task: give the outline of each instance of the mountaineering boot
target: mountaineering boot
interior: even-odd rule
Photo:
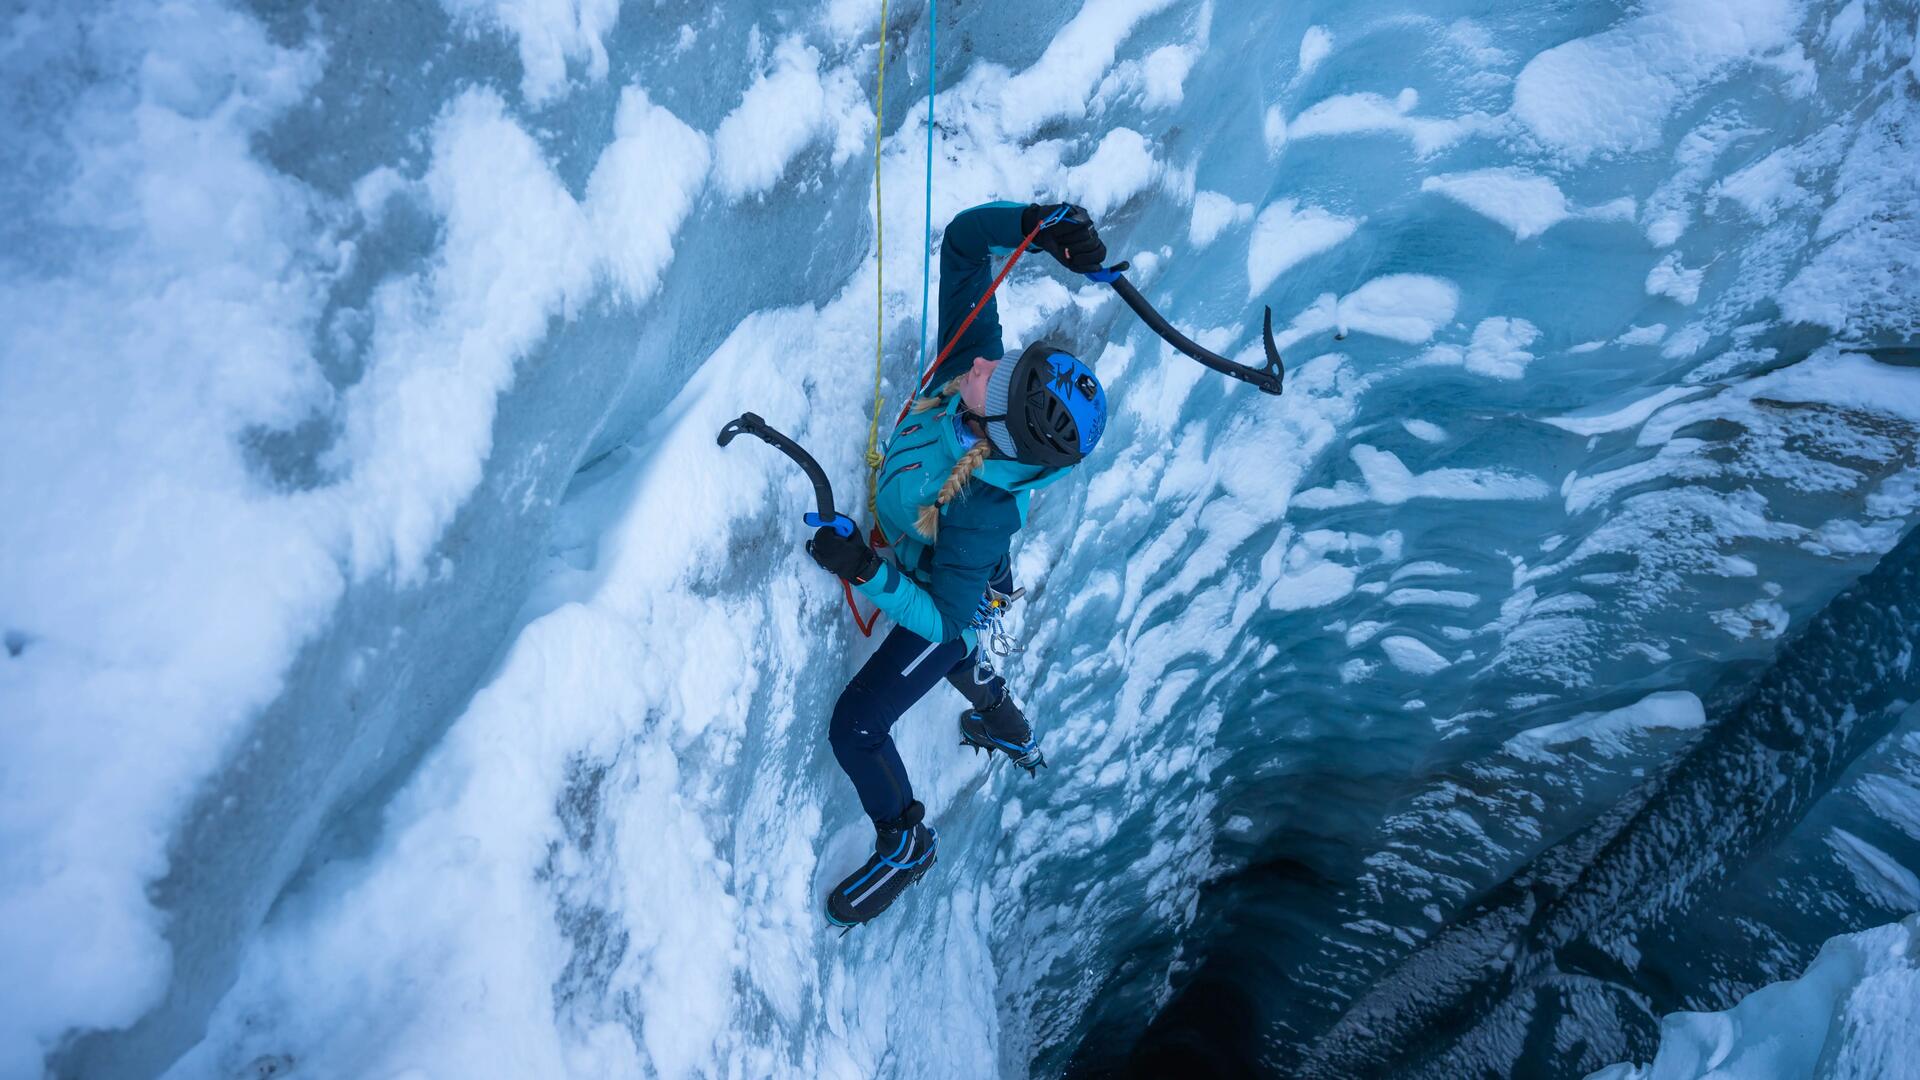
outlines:
[[[997,703],[987,708],[962,712],[959,723],[963,744],[991,752],[997,751],[1005,754],[1032,776],[1047,763],[1030,725],[1008,692]]]
[[[828,919],[836,925],[849,928],[869,921],[889,907],[907,887],[919,880],[935,862],[936,831],[923,824],[924,805],[916,800],[896,819],[876,824],[875,852],[862,867],[842,881],[827,898]]]

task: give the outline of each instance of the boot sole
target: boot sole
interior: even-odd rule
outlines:
[[[919,883],[938,861],[937,850],[930,854],[924,864],[916,868],[913,875],[888,904],[865,919],[850,921],[844,921],[833,913],[830,902],[826,906],[825,915],[830,924],[846,930],[861,926],[878,918],[903,898],[906,891]]]
[[[960,745],[973,748],[976,752],[984,750],[990,754],[998,753],[1003,755],[1017,766],[1026,769],[1030,775],[1037,775],[1037,768],[1046,767],[1044,752],[1040,760],[1030,767],[1019,765],[1019,758],[1003,746],[990,740],[982,742],[966,730],[963,721],[959,726],[961,741]]]

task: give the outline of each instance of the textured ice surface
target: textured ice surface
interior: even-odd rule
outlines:
[[[1920,517],[1913,5],[1909,0],[1658,0],[1640,5],[1276,5],[1233,0],[941,6],[938,116],[927,114],[925,9],[894,4],[882,149],[885,280],[874,252],[875,5],[496,0],[321,5],[20,3],[6,16],[0,250],[0,960],[0,1074],[237,1076],[283,1061],[314,1075],[1066,1075],[1174,1045],[1182,1074],[1393,1059],[1408,1067],[1575,1070],[1655,1056],[1654,1015],[1719,1009],[1810,964],[1821,940],[1897,919],[1920,866],[1920,737],[1832,712],[1741,743],[1706,723]],[[877,331],[890,403],[915,375],[929,121],[935,133],[933,223],[986,198],[1081,200],[1154,303],[1209,348],[1252,361],[1260,306],[1271,305],[1290,376],[1279,400],[1213,376],[1148,335],[1108,292],[1031,259],[1001,293],[1009,348],[1043,336],[1078,346],[1113,387],[1114,423],[1083,475],[1040,498],[1016,555],[1026,585],[1014,678],[1057,766],[1033,782],[954,753],[944,689],[901,721],[902,750],[943,837],[940,868],[877,928],[833,939],[817,919],[819,895],[867,839],[820,729],[863,650],[801,547],[805,484],[763,446],[713,447],[720,421],[751,408],[805,440],[856,504]],[[1599,976],[1527,967],[1525,999],[1467,994],[1550,903]],[[1643,789],[1698,748],[1735,749],[1659,800]],[[1779,778],[1782,796],[1728,800],[1729,777]],[[1887,1014],[1859,1006],[1846,1034],[1867,1047]],[[1475,1034],[1443,1047],[1422,1024],[1436,1014]],[[1592,931],[1622,904],[1634,931]]]
[[[1724,1012],[1680,1012],[1662,1018],[1658,1052],[1648,1065],[1619,1064],[1593,1073],[1587,1080],[1703,1080],[1710,1077],[1818,1077],[1827,1080],[1907,1080],[1920,1074],[1920,915],[1830,940],[1802,975],[1758,989]]]
[[[1516,240],[1526,241],[1571,218],[1587,218],[1596,220],[1633,221],[1635,209],[1633,198],[1624,198],[1593,208],[1579,208],[1570,204],[1558,186],[1547,177],[1512,168],[1492,168],[1464,173],[1430,176],[1423,180],[1420,189],[1444,196],[1490,218],[1513,231]]]
[[[1228,196],[1218,192],[1200,191],[1195,197],[1188,239],[1197,250],[1210,244],[1231,226],[1244,223],[1252,218],[1253,208],[1250,204],[1236,203]]]
[[[1790,45],[1806,9],[1791,0],[1657,0],[1642,12],[1601,33],[1554,46],[1529,61],[1514,83],[1514,114],[1536,137],[1579,160],[1598,153],[1654,149],[1672,112],[1734,65]]]
[[[1504,746],[1507,752],[1521,758],[1538,761],[1552,757],[1557,746],[1580,741],[1603,753],[1619,753],[1626,748],[1628,737],[1637,732],[1654,728],[1695,729],[1705,722],[1703,707],[1696,696],[1683,690],[1652,694],[1633,705],[1603,713],[1583,714],[1568,720],[1528,729],[1509,739]]]
[[[1263,209],[1255,223],[1249,247],[1247,266],[1250,297],[1259,297],[1283,274],[1301,262],[1338,244],[1352,235],[1361,222],[1339,216],[1317,207],[1303,207],[1288,198]]]

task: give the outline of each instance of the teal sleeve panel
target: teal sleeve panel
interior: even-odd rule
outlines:
[[[1021,525],[1019,502],[1015,494],[976,481],[944,514],[937,540],[924,564],[926,583],[924,587],[889,564],[858,589],[897,623],[931,642],[964,639],[971,648],[977,638],[970,626],[988,586],[1009,555],[1011,538]]]
[[[883,563],[879,570],[870,580],[854,587],[898,625],[931,642],[941,642],[958,638],[965,640],[971,650],[975,638],[965,622],[957,626],[943,615],[926,589],[889,563]]]
[[[990,287],[994,274],[991,256],[997,250],[1009,253],[1024,237],[1019,224],[1027,204],[993,202],[962,211],[949,223],[942,242],[938,332],[938,347],[945,348],[954,331]],[[936,390],[952,378],[964,373],[978,356],[996,360],[1003,355],[1002,332],[995,301],[989,299],[929,383],[929,391]]]

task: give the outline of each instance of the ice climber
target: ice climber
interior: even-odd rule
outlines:
[[[860,539],[823,526],[807,546],[817,563],[851,584],[897,624],[839,697],[830,722],[829,743],[877,830],[874,853],[828,895],[827,915],[840,926],[864,923],[882,912],[935,862],[936,831],[927,824],[889,730],[901,714],[944,677],[968,700],[958,724],[963,742],[1008,757],[1031,773],[1046,764],[1038,738],[1000,676],[978,666],[984,616],[995,596],[1011,594],[1010,541],[1026,520],[1030,493],[1057,481],[1096,447],[1106,420],[1105,392],[1089,366],[1063,349],[1037,342],[1013,359],[1005,359],[995,302],[989,297],[891,435],[877,487],[877,524],[893,557],[885,560]],[[1079,207],[991,203],[963,211],[948,224],[942,245],[938,340],[944,343],[991,287],[993,254],[1006,254],[1028,237],[1076,274],[1100,270],[1107,252],[1087,212]]]

